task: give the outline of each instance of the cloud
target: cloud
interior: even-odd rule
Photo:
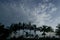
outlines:
[[[16,22],[29,22],[30,20],[33,24],[36,24],[37,26],[40,26],[44,24],[48,24],[48,25],[52,23],[49,23],[51,20],[53,20],[53,19],[51,19],[53,17],[51,16],[53,12],[57,10],[57,9],[53,3],[49,2],[49,0],[45,0],[45,2],[43,2],[42,3],[38,1],[39,3],[36,3],[36,0],[35,1],[34,0],[32,1],[32,0],[21,0],[16,2],[16,1],[11,1],[10,3],[8,2],[1,3],[1,5],[0,5],[0,10],[1,10],[0,12],[0,16],[1,18],[0,18],[1,19],[0,22],[3,22],[4,24],[8,25],[12,23],[16,23]],[[1,11],[3,11],[1,12]],[[1,9],[2,9],[2,10]],[[48,21],[48,22],[47,22]]]
[[[60,18],[60,17],[55,17],[57,18],[51,21],[53,26],[58,26],[56,25],[60,24],[60,20],[59,22]],[[53,21],[54,21],[54,22],[53,23]]]
[[[48,25],[46,24],[50,25],[52,23],[48,23],[52,20],[53,20],[51,14],[55,11],[57,10],[57,9],[54,4],[51,3],[45,4],[38,3],[40,4],[36,7],[35,6],[35,10],[33,12],[35,15],[36,20],[33,22],[35,23],[39,26],[44,25]],[[54,10],[54,9],[55,9],[56,10]]]

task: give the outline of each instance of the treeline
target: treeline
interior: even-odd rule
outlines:
[[[26,40],[24,39],[29,40],[29,39],[32,40],[30,39],[35,40],[36,39],[37,40],[41,39],[41,40],[49,38],[47,39],[54,39],[52,38],[46,37],[47,33],[46,35],[46,32],[55,32],[57,34],[54,34],[59,36],[58,40],[59,38],[60,40],[60,24],[57,25],[55,31],[54,30],[51,26],[44,25],[40,27],[38,27],[34,24],[29,23],[31,22],[27,23],[23,23],[19,22],[19,23],[12,24],[8,27],[5,27],[5,25],[1,23],[0,24],[0,40],[24,40],[22,39]],[[11,36],[13,32],[15,36],[16,35],[17,31],[23,30],[23,34],[24,34],[24,29],[30,30],[29,34],[28,32],[25,32],[26,39],[24,36],[24,35],[22,35],[16,38],[14,35],[14,37],[11,37]],[[41,34],[45,37],[40,38],[36,33],[36,31],[44,32]],[[34,30],[34,34],[36,35],[31,34],[31,31]],[[32,36],[33,38],[31,38]],[[34,36],[35,37],[33,37],[33,36]],[[30,38],[27,38],[28,37]],[[54,38],[55,38],[55,37],[54,36]]]

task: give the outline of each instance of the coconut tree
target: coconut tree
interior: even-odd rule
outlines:
[[[0,23],[0,39],[2,39],[4,34],[4,25]]]
[[[29,33],[28,32],[24,32],[26,33],[26,37],[30,36],[29,35]]]
[[[0,23],[0,40],[3,40],[7,38],[9,34],[9,30],[3,27],[6,27],[4,25]]]
[[[17,30],[23,29],[20,27],[22,27],[22,23],[20,21],[17,25]]]
[[[11,24],[9,31],[10,29],[10,36],[13,32],[15,34],[14,37],[16,35],[18,27],[18,24]]]
[[[47,31],[47,29],[46,31],[47,27],[46,25],[43,25],[41,30],[39,31],[43,31],[42,35],[44,35],[44,39],[46,34],[45,32]]]
[[[15,35],[18,28],[18,24],[14,24],[13,29],[13,33],[14,31]]]
[[[18,29],[16,30],[19,30],[19,34],[20,36],[20,31],[22,28],[22,23],[20,21],[18,24]]]
[[[40,27],[40,31],[44,33],[41,34],[44,36],[45,39],[46,32],[53,32],[53,30],[50,26],[42,25],[44,26]]]
[[[29,21],[28,28],[30,31],[30,38],[31,36],[31,31],[32,27],[31,22],[30,23]]]
[[[57,28],[55,32],[56,32],[56,36],[57,34],[60,38],[60,24],[59,24],[56,26]]]
[[[36,25],[33,25],[33,29],[36,37]]]
[[[46,32],[54,32],[53,28],[49,26],[48,26],[46,30],[48,31]]]
[[[23,23],[22,26],[23,31],[23,35],[24,35],[25,23]]]

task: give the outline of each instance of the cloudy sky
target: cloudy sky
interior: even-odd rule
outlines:
[[[56,25],[60,23],[60,0],[0,0],[0,22],[6,25],[10,25],[12,23],[25,22],[32,22],[32,23],[37,25],[38,26],[45,25],[49,25],[53,27],[54,29]]]

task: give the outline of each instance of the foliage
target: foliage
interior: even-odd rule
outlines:
[[[55,27],[57,27],[56,31],[56,35],[60,36],[60,24],[59,24]]]
[[[53,38],[48,38],[48,37],[45,37],[46,34],[46,32],[54,32],[52,27],[46,25],[44,25],[42,27],[39,27],[37,28],[37,26],[36,25],[32,25],[30,22],[27,24],[27,23],[21,23],[20,21],[19,23],[11,24],[8,28],[5,28],[5,26],[3,24],[0,23],[0,40],[7,40],[8,39],[9,40],[10,39],[10,40],[20,40],[21,39],[23,40],[24,39],[25,40],[26,39],[26,40],[29,40],[30,39],[30,40],[37,40],[38,39],[38,40],[44,40],[44,39],[53,39]],[[20,36],[16,38],[15,36],[14,37],[10,37],[13,32],[16,35],[17,31],[23,30],[23,35]],[[60,36],[60,24],[59,23],[56,30],[56,35]],[[44,35],[45,38],[42,37],[42,38],[39,37],[39,35],[36,34],[36,31],[44,32],[41,34]],[[26,29],[29,30],[30,32],[25,32],[25,36],[26,36],[26,38],[24,38],[24,29]],[[35,35],[31,34],[31,30],[34,30]],[[31,36],[34,36],[34,38],[31,38]],[[28,38],[30,36],[30,38]],[[9,38],[10,37],[10,38]],[[55,38],[55,37],[54,38]]]
[[[43,32],[42,35],[44,35],[44,39],[46,34],[45,32],[53,32],[53,29],[49,26],[44,25],[41,27],[39,27],[41,32]]]

